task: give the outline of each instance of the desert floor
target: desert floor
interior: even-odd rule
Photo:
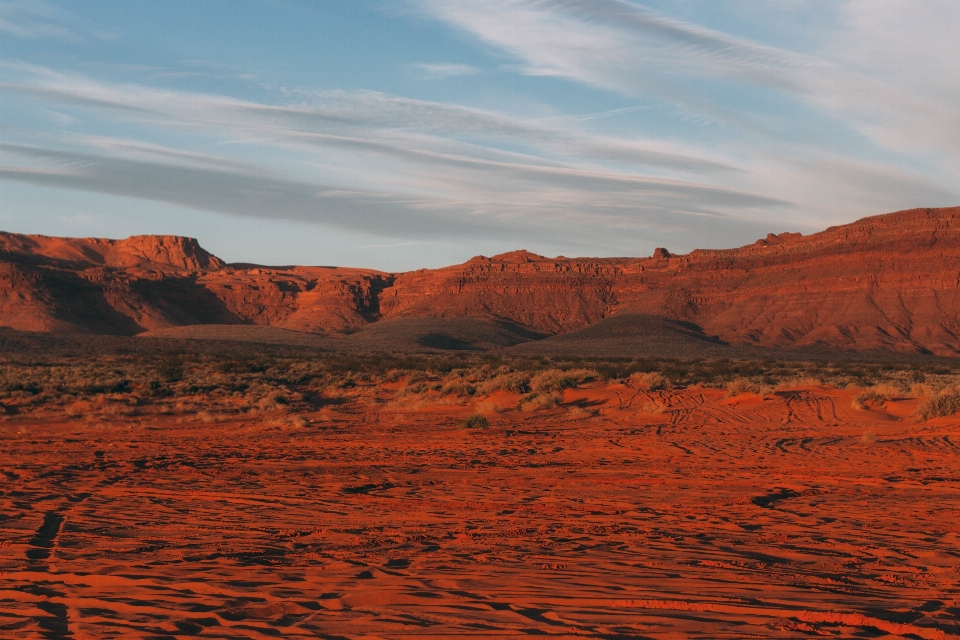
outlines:
[[[610,638],[881,637],[936,638],[960,636],[960,419],[956,416],[919,424],[909,418],[914,400],[891,401],[883,410],[856,410],[850,403],[855,391],[815,388],[779,391],[766,401],[750,393],[728,399],[722,390],[693,388],[652,392],[596,381],[564,392],[564,404],[552,410],[492,412],[488,430],[461,428],[471,405],[407,406],[393,402],[389,385],[322,407],[302,426],[259,419],[200,422],[167,415],[105,422],[14,417],[0,423],[0,634],[4,637],[295,637],[346,638],[555,636]],[[517,397],[501,392],[492,401],[515,408]]]

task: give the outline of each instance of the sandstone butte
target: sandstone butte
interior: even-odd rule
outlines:
[[[133,335],[145,331],[193,324],[260,324],[308,332],[335,333],[382,320],[411,317],[484,317],[513,321],[541,333],[556,334],[581,328],[612,315],[625,312],[657,315],[698,325],[705,333],[732,344],[782,348],[825,347],[853,350],[875,349],[954,356],[960,354],[960,207],[910,210],[872,217],[807,236],[794,233],[772,234],[747,246],[726,250],[697,250],[677,256],[661,248],[648,258],[548,258],[523,251],[474,258],[458,266],[401,273],[329,267],[229,265],[204,250],[194,239],[172,236],[137,236],[122,240],[56,238],[0,233],[0,325],[19,330]]]

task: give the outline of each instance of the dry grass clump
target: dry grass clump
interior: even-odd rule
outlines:
[[[898,397],[902,397],[903,393],[901,389],[897,385],[890,383],[882,383],[880,384],[874,385],[867,390],[887,397],[891,399]]]
[[[910,389],[909,396],[915,398],[925,398],[934,396],[936,393],[935,389],[930,385],[925,383],[914,383]]]
[[[667,389],[670,385],[670,380],[658,372],[650,372],[644,373],[636,372],[630,375],[630,379],[642,386],[647,388],[647,390],[652,391]]]
[[[501,390],[521,394],[529,393],[531,391],[530,382],[530,377],[526,374],[521,372],[501,371],[497,371],[494,376],[480,384],[477,388],[478,393],[486,396]]]
[[[558,391],[535,391],[520,399],[518,409],[525,411],[534,411],[544,409],[550,409],[554,408],[563,401],[563,395]]]
[[[405,371],[398,369],[391,369],[386,372],[383,377],[383,382],[388,383],[394,383],[398,381],[403,378]]]
[[[960,413],[960,390],[955,387],[945,389],[939,393],[930,397],[919,405],[915,411],[914,415],[918,422],[921,422],[940,417],[948,416]]]
[[[807,376],[798,377],[782,380],[773,387],[777,390],[797,389],[804,387],[819,387],[823,385],[823,382],[820,378]]]
[[[452,395],[456,397],[462,397],[471,396],[476,393],[476,387],[467,380],[463,378],[458,377],[445,382],[442,386],[440,390],[441,395]]]
[[[272,391],[260,399],[258,403],[259,408],[264,411],[267,411],[275,409],[282,405],[285,405],[289,403],[287,396],[283,392],[277,391]]]
[[[494,402],[490,401],[480,402],[476,407],[476,411],[481,414],[486,414],[499,413],[503,411],[503,407]]]
[[[662,414],[668,410],[668,406],[658,401],[659,402],[651,402],[645,403],[641,409],[641,413],[652,414]]]
[[[595,414],[589,410],[577,405],[573,405],[567,410],[567,415],[572,418],[586,418],[591,417]]]
[[[475,413],[464,420],[461,424],[462,428],[470,429],[473,428],[486,429],[490,426],[487,418],[479,413]]]
[[[891,399],[889,395],[871,390],[869,390],[857,395],[852,402],[852,406],[856,409],[861,410],[865,410],[873,408],[880,408]]]
[[[290,416],[290,421],[292,425],[297,427],[304,428],[308,427],[310,424],[309,420],[303,416],[298,415]]]
[[[726,385],[726,397],[732,397],[746,393],[751,393],[760,394],[761,388],[750,380],[746,378],[740,377],[730,381]]]
[[[554,368],[543,371],[534,376],[530,381],[530,386],[533,392],[556,392],[571,387],[575,387],[584,382],[598,378],[599,374],[595,371],[591,369],[577,369],[563,370]]]
[[[884,404],[897,397],[901,397],[904,395],[898,386],[890,383],[881,383],[883,384],[874,385],[857,395],[852,401],[852,405],[855,409],[862,410],[877,408],[881,408]]]

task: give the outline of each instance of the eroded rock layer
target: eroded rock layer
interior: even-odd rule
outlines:
[[[426,317],[485,317],[513,322],[542,334],[561,334],[583,328],[622,311],[696,324],[708,335],[729,343],[774,347],[832,347],[855,350],[879,349],[947,355],[960,355],[960,208],[910,210],[865,219],[808,236],[793,234],[769,235],[754,244],[731,250],[697,250],[681,256],[660,248],[650,258],[546,258],[522,250],[491,257],[478,256],[458,266],[393,274],[361,269],[227,265],[202,249],[194,239],[168,236],[138,236],[124,240],[72,239],[0,234],[0,325],[26,330],[133,334],[145,331],[192,324],[259,324],[312,332],[341,332],[384,319]]]

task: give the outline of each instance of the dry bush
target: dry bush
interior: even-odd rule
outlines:
[[[948,416],[960,413],[960,394],[956,388],[949,388],[930,398],[920,404],[914,414],[917,421],[921,422],[940,417]]]
[[[795,389],[805,387],[819,387],[823,385],[823,381],[819,378],[813,377],[797,377],[780,381],[774,388],[777,390]]]
[[[934,389],[931,385],[924,383],[914,383],[910,389],[909,396],[915,398],[925,398],[934,396],[936,393]]]
[[[476,413],[465,419],[461,424],[461,428],[473,428],[486,429],[490,426],[487,418],[479,413]]]
[[[521,394],[529,393],[531,391],[529,375],[519,372],[502,373],[480,384],[476,390],[483,395],[489,395],[500,390]]]
[[[671,383],[665,376],[658,372],[652,372],[644,373],[636,372],[630,375],[630,379],[651,391],[667,389]]]
[[[403,377],[405,372],[399,369],[391,369],[386,372],[383,379],[384,383],[393,383],[399,381]]]
[[[427,372],[423,371],[414,371],[409,377],[407,381],[408,386],[418,383],[423,382],[429,379]]]
[[[748,379],[743,377],[732,380],[726,384],[726,397],[731,397],[747,393],[753,393],[758,394],[761,390],[759,386]]]
[[[890,399],[903,395],[902,390],[897,386],[891,383],[882,383],[873,386],[868,389],[868,391],[876,393],[880,395],[886,396]]]
[[[852,405],[855,409],[862,410],[881,407],[890,400],[890,396],[873,390],[869,390],[857,395],[852,401]]]
[[[647,402],[641,409],[641,413],[654,414],[661,414],[667,411],[668,407],[664,404],[659,402]]]
[[[304,417],[299,415],[295,415],[290,418],[291,424],[295,425],[293,426],[304,428],[309,426],[310,424],[309,420]]]
[[[503,411],[503,408],[496,403],[491,401],[488,401],[479,403],[476,407],[477,412],[481,414],[486,414],[499,413]]]
[[[576,418],[585,418],[593,416],[595,414],[593,412],[582,407],[577,405],[573,405],[568,409],[567,414],[569,417]]]
[[[561,393],[557,391],[535,391],[521,399],[518,406],[519,410],[532,411],[555,408],[558,404],[562,403],[563,397]]]
[[[473,396],[476,392],[476,387],[464,378],[457,377],[444,383],[440,390],[441,395],[451,395],[459,397]]]
[[[575,387],[584,382],[590,380],[595,379],[600,376],[596,371],[589,369],[572,369],[568,370],[554,369],[549,369],[534,376],[530,381],[530,386],[533,392],[557,392],[569,387]]]
[[[272,391],[258,401],[259,409],[266,411],[278,408],[279,406],[288,404],[288,398],[286,394],[280,391]]]

